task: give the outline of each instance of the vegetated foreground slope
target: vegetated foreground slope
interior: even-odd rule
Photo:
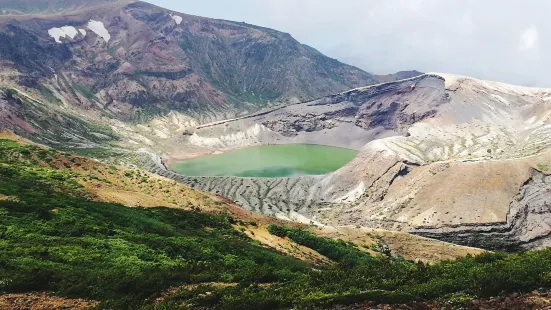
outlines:
[[[66,300],[57,302],[94,306],[98,308],[171,309],[179,307],[223,309],[252,309],[301,308],[372,301],[376,302],[397,303],[444,298],[460,304],[479,296],[490,296],[513,291],[527,291],[551,285],[551,251],[545,250],[516,254],[490,253],[429,265],[419,264],[389,255],[388,249],[383,249],[374,257],[372,247],[318,236],[304,229],[281,226],[282,222],[268,226],[268,232],[275,238],[306,248],[331,261],[312,268],[310,264],[282,254],[264,246],[248,237],[256,223],[246,223],[226,213],[216,214],[198,212],[196,208],[129,208],[120,204],[96,201],[87,183],[109,186],[109,172],[102,179],[92,172],[100,168],[79,157],[4,139],[0,141],[0,236],[0,291],[11,294],[0,297],[0,304],[11,301],[13,306],[20,294],[35,291],[44,291],[66,298],[86,298],[89,302]],[[32,301],[55,302],[45,296],[28,295]],[[88,174],[65,168],[74,166],[90,169]],[[208,210],[210,198],[204,197],[202,210]],[[145,185],[158,185],[154,180],[145,180]],[[113,167],[111,172],[118,174],[121,168]]]

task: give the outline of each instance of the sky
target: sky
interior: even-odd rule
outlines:
[[[551,87],[551,20],[548,16],[551,11],[551,0],[516,1],[512,0],[307,0],[145,0],[162,7],[189,14],[249,23],[289,33],[300,42],[311,46],[328,56],[375,74],[384,74],[404,70],[451,73],[527,86]]]

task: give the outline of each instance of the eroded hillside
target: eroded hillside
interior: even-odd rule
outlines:
[[[220,177],[189,177],[179,176],[165,170],[158,160],[153,170],[195,187],[224,195],[250,210],[301,221],[335,225],[358,225],[424,234],[460,243],[491,248],[505,248],[519,246],[540,247],[546,244],[549,228],[546,206],[549,200],[547,173],[551,161],[549,150],[550,90],[515,86],[444,74],[428,74],[405,80],[356,89],[310,102],[283,107],[267,113],[203,127],[192,134],[179,138],[172,153],[175,158],[182,156],[177,149],[184,146],[189,154],[199,154],[257,144],[288,143],[313,143],[353,148],[361,151],[352,162],[335,172],[325,176],[271,179]]]
[[[220,120],[255,111],[274,104],[305,101],[354,87],[375,83],[370,74],[327,57],[310,47],[301,44],[288,34],[247,24],[193,16],[171,11],[141,1],[124,1],[64,2],[44,1],[31,5],[25,2],[1,1],[0,6],[0,25],[0,37],[4,43],[0,48],[1,73],[0,85],[14,88],[44,102],[77,109],[91,118],[107,117],[123,121],[146,122],[165,115],[172,111],[188,115],[187,127],[207,121]],[[186,122],[170,124],[176,128],[186,126]]]

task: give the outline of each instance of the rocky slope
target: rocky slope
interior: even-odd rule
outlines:
[[[275,179],[261,179],[224,177],[202,178],[178,176],[157,165],[155,170],[201,189],[217,192],[234,200],[250,210],[313,223],[337,225],[357,225],[416,233],[459,243],[489,248],[540,247],[547,244],[551,225],[548,208],[550,202],[548,169],[551,164],[551,152],[547,151],[549,146],[551,90],[521,87],[444,74],[427,74],[418,77],[349,91],[310,102],[285,107],[260,115],[200,128],[194,134],[180,137],[176,144],[196,154],[255,144],[288,143],[315,143],[353,148],[361,151],[356,159],[334,173],[325,176]]]
[[[412,70],[408,71],[400,71],[393,74],[381,75],[374,75],[374,78],[380,83],[386,83],[400,80],[405,79],[407,79],[422,75],[423,73],[416,70]]]
[[[1,0],[0,7],[0,38],[4,43],[0,47],[0,85],[15,88],[45,102],[78,109],[85,115],[111,118],[126,121],[143,122],[168,115],[171,111],[183,113],[198,123],[229,118],[274,104],[305,101],[354,87],[376,83],[370,74],[327,57],[310,47],[299,43],[288,34],[247,24],[181,14],[140,1],[78,1],[59,2],[51,1],[28,2]]]

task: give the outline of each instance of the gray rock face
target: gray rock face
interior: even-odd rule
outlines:
[[[355,125],[366,130],[381,127],[387,130],[394,130],[400,132],[407,129],[409,125],[423,120],[436,114],[436,108],[449,101],[449,97],[445,94],[443,87],[444,81],[441,77],[434,75],[425,75],[404,81],[388,83],[366,88],[362,88],[331,96],[312,102],[312,106],[337,104],[346,102],[353,103],[352,107],[335,112],[332,116],[347,117],[352,118]]]
[[[200,178],[192,182],[184,176],[182,181],[202,189],[220,193],[236,201],[246,209],[272,214],[292,215],[297,213],[311,221],[333,225],[356,225],[415,233],[467,245],[496,249],[516,247],[539,247],[545,245],[549,237],[546,208],[548,203],[547,176],[532,175],[533,167],[551,165],[551,152],[544,151],[549,147],[550,121],[547,112],[551,105],[545,100],[551,92],[447,75],[430,74],[406,80],[352,90],[305,103],[283,107],[258,115],[201,128],[191,136],[181,137],[177,146],[205,152],[257,144],[290,143],[314,143],[359,149],[359,153],[353,161],[333,173],[323,176],[292,179]],[[262,206],[256,199],[267,201]]]
[[[531,176],[521,187],[518,194],[512,202],[506,220],[502,222],[480,224],[462,225],[450,227],[444,231],[433,228],[415,228],[412,232],[426,237],[435,238],[455,243],[494,250],[511,249],[520,247],[527,248],[541,248],[551,245],[551,239],[549,235],[551,231],[551,176],[538,171],[534,169]]]
[[[271,178],[248,178],[226,177],[191,177],[179,175],[158,167],[152,170],[152,171],[158,174],[178,181],[199,190],[212,192],[228,198],[237,203],[246,210],[257,212],[269,215],[282,215],[296,212],[305,215],[312,213],[319,200],[318,196],[321,192],[321,187],[317,185],[322,177]]]
[[[305,143],[320,144],[359,149],[372,140],[405,133],[410,126],[434,115],[438,109],[450,100],[444,89],[444,79],[435,75],[426,75],[408,80],[352,90],[309,102],[285,106],[267,113],[203,127],[196,131],[196,136],[208,138],[220,137],[227,133],[239,133],[259,124],[270,131],[265,136],[257,135],[251,143],[269,144],[280,143]],[[178,142],[189,148],[206,146],[193,139],[189,141],[184,140]],[[222,147],[218,144],[211,149],[232,148],[232,144],[227,144]],[[243,146],[247,141],[239,141],[239,146]]]

